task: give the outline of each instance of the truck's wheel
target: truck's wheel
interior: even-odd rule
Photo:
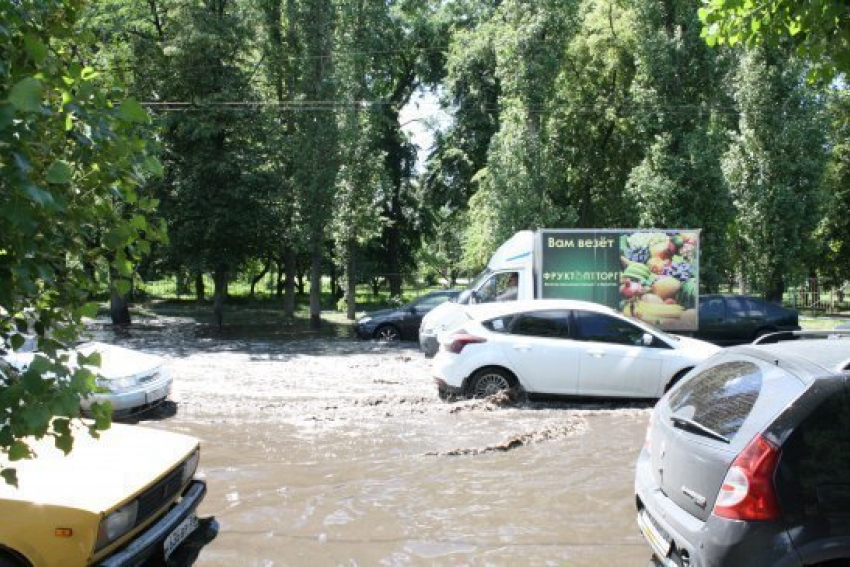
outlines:
[[[514,388],[514,378],[506,372],[500,369],[494,368],[485,368],[476,373],[471,382],[470,394],[475,398],[485,398],[503,392],[512,392]]]

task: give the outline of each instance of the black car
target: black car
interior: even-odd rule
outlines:
[[[401,340],[417,340],[421,321],[424,315],[442,303],[455,300],[462,290],[442,290],[429,293],[401,307],[376,311],[361,318],[355,323],[355,331],[359,337],[367,339],[378,339],[390,341]]]
[[[636,465],[635,490],[639,526],[658,561],[668,566],[804,566],[836,567],[850,563],[850,336],[830,332],[830,339],[801,340],[729,347],[696,367],[658,402],[651,416],[645,444]],[[805,339],[804,334],[786,333],[790,338]]]
[[[728,345],[748,343],[763,335],[774,332],[800,330],[798,312],[759,298],[742,295],[710,294],[701,296],[699,302],[699,328],[694,337],[721,345]]]

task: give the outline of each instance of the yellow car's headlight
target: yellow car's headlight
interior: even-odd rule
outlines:
[[[139,501],[135,500],[110,513],[102,519],[99,527],[97,544],[96,548],[100,549],[124,535],[134,526],[136,521]]]

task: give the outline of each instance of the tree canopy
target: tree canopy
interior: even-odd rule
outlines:
[[[812,67],[810,77],[830,79],[840,73],[846,76],[850,71],[850,4],[841,0],[772,0],[766,1],[744,0],[706,0],[699,11],[699,17],[705,25],[703,35],[710,45],[723,44],[734,46],[740,43],[748,47],[763,46],[770,48],[786,45],[792,47],[801,58],[809,62]]]
[[[53,436],[58,447],[67,451],[72,447],[71,421],[80,415],[79,400],[95,389],[95,374],[84,368],[73,368],[64,347],[76,338],[83,317],[97,312],[91,296],[109,280],[109,271],[131,276],[136,259],[150,251],[151,243],[163,237],[162,228],[149,222],[146,216],[159,204],[137,190],[147,178],[160,172],[160,165],[153,156],[148,115],[137,100],[125,97],[118,84],[102,84],[98,71],[87,64],[85,51],[78,47],[89,43],[91,36],[75,27],[82,3],[74,1],[18,2],[5,0],[0,1],[0,153],[0,350],[20,349],[28,335],[36,336],[41,353],[21,375],[5,365],[0,371],[0,449],[13,461],[32,456],[26,437]],[[97,406],[92,431],[108,426],[110,408]],[[14,469],[1,470],[7,481],[15,481]]]

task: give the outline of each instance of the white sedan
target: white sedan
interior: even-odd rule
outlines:
[[[472,305],[465,308],[465,319],[459,326],[440,335],[440,348],[433,365],[440,398],[467,397],[486,397],[501,391],[514,392],[521,389],[529,394],[626,398],[657,398],[698,363],[721,349],[717,346],[692,338],[669,335],[647,324],[627,318],[607,307],[593,303],[569,300],[528,300],[516,302]]]
[[[99,391],[81,400],[81,409],[84,414],[88,414],[92,403],[106,401],[111,402],[114,418],[123,418],[149,410],[166,400],[170,394],[172,386],[172,378],[165,368],[162,357],[100,342],[89,342],[77,346],[74,350],[87,356],[97,352],[101,355],[101,363],[99,367],[89,367],[92,372],[97,375],[96,381]],[[25,346],[20,350],[3,354],[3,359],[20,372],[24,372],[36,355],[34,338],[29,338]],[[71,361],[75,360],[76,356],[70,356]]]

